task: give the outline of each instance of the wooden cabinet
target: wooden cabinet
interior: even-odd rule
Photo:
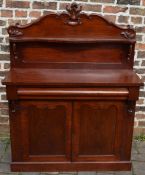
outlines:
[[[135,31],[129,27],[123,28],[111,23],[104,18],[97,15],[88,15],[81,13],[81,7],[74,3],[70,7],[66,7],[67,13],[46,15],[35,22],[23,26],[18,24],[8,28],[10,44],[10,54],[11,68],[3,82],[6,86],[7,98],[9,102],[10,127],[12,154],[11,171],[86,171],[109,170],[114,171],[131,170],[131,147],[134,121],[135,105],[139,95],[139,88],[143,83],[133,70],[135,39]]]

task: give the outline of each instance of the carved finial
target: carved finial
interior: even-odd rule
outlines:
[[[72,3],[70,7],[67,5],[66,7],[67,13],[68,11],[69,19],[65,22],[70,25],[74,25],[81,24],[80,17],[79,18],[80,14],[80,13],[82,10],[82,6],[80,6],[76,3]]]

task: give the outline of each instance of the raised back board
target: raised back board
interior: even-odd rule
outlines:
[[[76,3],[72,3],[71,6],[67,6],[66,9],[67,11],[60,14],[51,14],[44,16],[37,20],[29,24],[25,25],[21,25],[17,24],[8,28],[8,32],[10,36],[11,65],[12,69],[14,67],[24,68],[28,67],[37,68],[54,68],[52,69],[61,68],[73,68],[96,69],[103,68],[124,69],[128,68],[132,69],[133,65],[134,54],[135,36],[135,31],[128,26],[126,28],[122,28],[108,21],[104,18],[98,15],[88,15],[81,12],[82,8],[78,5]]]

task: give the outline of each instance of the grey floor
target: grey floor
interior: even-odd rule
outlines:
[[[0,138],[0,175],[145,175],[145,142],[134,141],[133,143],[132,156],[132,164],[133,164],[131,172],[124,172],[126,171],[120,172],[68,172],[46,172],[42,172],[44,173],[39,172],[35,173],[36,172],[30,173],[26,173],[28,172],[22,173],[24,172],[18,173],[20,172],[14,173],[10,172],[10,163],[11,157],[10,142],[8,138]]]

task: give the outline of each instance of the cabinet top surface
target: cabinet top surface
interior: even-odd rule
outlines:
[[[3,84],[12,85],[36,85],[59,86],[107,86],[138,86],[142,85],[142,83],[138,76],[137,77],[136,73],[131,70],[121,70],[116,70],[106,69],[94,70],[66,69],[32,69],[28,68],[30,69],[11,69],[11,70],[7,75],[4,81],[3,80]]]

